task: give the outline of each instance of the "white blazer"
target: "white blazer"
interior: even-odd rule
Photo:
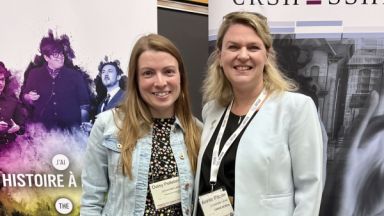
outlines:
[[[284,92],[277,95],[270,95],[244,132],[238,146],[235,169],[235,215],[244,216],[253,216],[257,215],[264,216],[318,216],[322,192],[323,153],[322,135],[316,108],[311,98],[301,94],[288,92]],[[203,107],[203,116],[204,124],[195,182],[194,216],[195,215],[198,202],[198,192],[200,177],[202,157],[211,137],[215,130],[225,109],[215,101],[210,101]]]

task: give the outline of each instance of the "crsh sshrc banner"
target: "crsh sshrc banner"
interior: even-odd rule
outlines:
[[[141,35],[157,31],[157,2],[153,0],[139,1],[140,0],[128,1],[121,0],[103,1],[83,0],[85,1],[20,0],[10,1],[0,0],[2,11],[0,15],[0,183],[0,215],[79,215],[80,200],[82,191],[81,182],[82,159],[85,152],[89,132],[97,114],[118,104],[125,90],[126,69],[133,44]],[[119,76],[101,76],[103,70],[116,70]],[[107,104],[108,87],[115,86],[117,90]]]
[[[229,1],[209,0],[209,38],[211,51],[214,46],[217,31],[224,15],[233,11],[251,11],[258,12],[266,16],[272,33],[274,37],[274,47],[277,52],[279,65],[282,70],[291,78],[297,81],[300,87],[300,91],[313,99],[317,107],[323,127],[326,132],[328,139],[324,149],[326,172],[326,179],[322,202],[320,215],[326,216],[373,215],[384,215],[384,162],[383,158],[384,154],[383,136],[384,126],[384,25],[383,21],[384,0],[244,0],[233,0]]]

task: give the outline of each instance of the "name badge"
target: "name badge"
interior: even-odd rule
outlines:
[[[205,216],[230,216],[234,215],[234,212],[232,207],[226,190],[222,188],[209,193],[204,195],[199,196],[199,202],[203,211]]]
[[[150,184],[150,189],[154,202],[156,209],[160,209],[181,202],[181,195],[180,188],[179,177],[176,177]]]

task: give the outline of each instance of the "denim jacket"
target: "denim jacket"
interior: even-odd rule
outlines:
[[[142,216],[144,212],[146,200],[148,184],[148,174],[151,155],[152,135],[152,131],[137,141],[137,144],[132,154],[132,179],[122,174],[122,170],[120,162],[120,154],[121,146],[117,140],[117,127],[113,115],[113,111],[109,110],[100,114],[97,119],[93,127],[89,138],[84,160],[84,166],[82,174],[82,180],[83,194],[81,200],[80,216],[94,216],[98,215],[109,216],[129,215]],[[181,191],[181,200],[183,215],[187,216],[191,214],[191,203],[193,184],[193,176],[184,141],[184,137],[180,122],[176,119],[175,127],[171,130],[170,139],[171,147],[177,164],[179,175]]]

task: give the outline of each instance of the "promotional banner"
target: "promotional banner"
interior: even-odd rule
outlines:
[[[321,207],[320,215],[328,216],[333,215],[345,216],[352,215],[384,215],[384,159],[383,131],[384,119],[384,81],[383,77],[384,55],[384,24],[381,19],[384,8],[384,1],[380,0],[234,0],[227,1],[209,0],[209,35],[210,51],[214,48],[217,32],[224,15],[234,11],[251,11],[261,13],[267,17],[274,40],[274,48],[277,53],[279,66],[287,75],[298,83],[301,92],[311,97],[316,105],[328,138],[324,147],[326,170],[326,180]]]
[[[51,0],[18,0],[10,1],[0,0],[2,11],[0,15],[0,186],[0,215],[79,215],[81,192],[81,170],[89,132],[98,113],[116,106],[124,94],[126,74],[130,53],[134,43],[142,35],[157,32],[157,4],[156,0],[136,1],[114,0],[110,1],[98,0],[65,1]],[[111,86],[118,87],[110,93]],[[110,75],[103,75],[107,70]]]

